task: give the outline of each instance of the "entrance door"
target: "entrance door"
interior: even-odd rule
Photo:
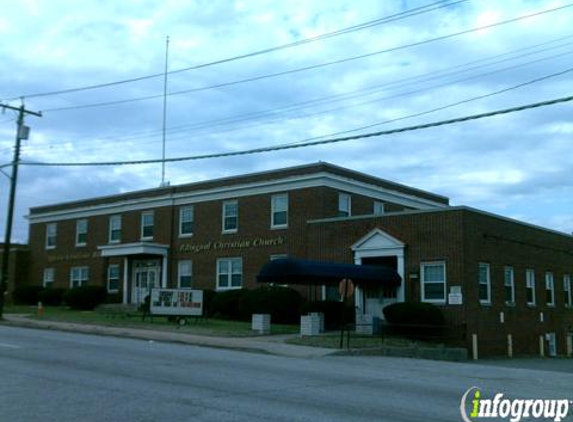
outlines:
[[[393,286],[381,286],[377,287],[369,287],[364,289],[364,305],[365,313],[384,319],[383,312],[383,308],[388,305],[397,301],[397,288]],[[392,269],[397,270],[397,256],[382,256],[380,257],[367,257],[362,259],[362,265],[371,265],[384,266]]]
[[[134,266],[132,284],[132,292],[131,303],[136,304],[144,303],[145,298],[151,291],[154,288],[160,287],[160,267],[156,261],[146,262],[137,262]]]
[[[547,340],[548,344],[548,353],[550,357],[556,357],[557,355],[557,349],[556,334],[555,332],[551,332],[546,335]]]

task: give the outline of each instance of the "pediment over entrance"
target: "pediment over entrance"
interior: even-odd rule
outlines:
[[[385,232],[380,229],[374,229],[350,247],[353,251],[368,250],[395,249],[400,249],[404,248],[405,244],[399,240]]]

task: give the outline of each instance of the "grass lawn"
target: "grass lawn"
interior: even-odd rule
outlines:
[[[130,316],[120,316],[112,317],[96,311],[78,311],[63,307],[45,307],[42,316],[37,314],[37,308],[33,306],[8,306],[4,309],[5,314],[26,314],[32,319],[51,321],[90,324],[117,327],[126,327],[142,329],[167,330],[195,334],[214,336],[226,336],[241,337],[257,335],[251,330],[251,322],[231,321],[216,319],[205,319],[197,321],[190,319],[186,325],[180,327],[174,322],[168,321],[166,317],[153,316],[153,322],[149,318],[142,322],[141,314]],[[271,334],[291,334],[300,332],[298,326],[271,324]]]
[[[384,346],[407,347],[439,347],[442,345],[437,343],[416,341],[398,337],[388,337],[360,335],[350,333],[350,348],[358,349],[375,348]],[[285,342],[292,344],[316,347],[333,348],[339,348],[340,344],[340,332],[331,332],[320,335],[300,337],[289,339]],[[343,347],[347,349],[347,338],[345,333],[344,338]]]

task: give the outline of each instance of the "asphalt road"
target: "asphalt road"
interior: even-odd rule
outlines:
[[[2,326],[0,330],[0,422],[168,421],[173,422],[194,421],[461,421],[459,410],[461,396],[470,387],[478,385],[486,395],[501,392],[510,397],[533,398],[573,398],[573,373],[396,358],[339,356],[311,359],[300,359],[201,347]],[[573,409],[566,420],[573,420]]]

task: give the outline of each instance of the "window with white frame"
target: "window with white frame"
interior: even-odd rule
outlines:
[[[488,263],[479,263],[478,270],[479,294],[479,300],[481,304],[491,304],[491,289],[490,266]]]
[[[351,197],[349,194],[343,193],[339,193],[338,198],[338,217],[347,217],[351,216]]]
[[[76,220],[76,246],[85,246],[87,243],[88,221],[87,219]]]
[[[109,243],[120,243],[121,239],[122,219],[120,215],[113,215],[115,216],[110,216],[109,221]]]
[[[515,304],[515,289],[514,272],[514,268],[510,266],[506,266],[504,269],[504,283],[505,303],[509,305]]]
[[[563,277],[564,292],[565,298],[565,306],[568,307],[573,307],[573,297],[571,281],[571,277],[569,274],[565,274]]]
[[[116,292],[119,290],[120,280],[120,266],[116,264],[112,264],[108,266],[107,289],[108,292]]]
[[[288,225],[288,194],[279,194],[271,196],[271,228],[286,228]]]
[[[141,214],[141,239],[152,239],[154,234],[154,211],[148,211]]]
[[[46,249],[52,249],[56,247],[56,246],[56,245],[57,223],[50,223],[46,225],[46,244],[45,242]]]
[[[381,215],[385,213],[384,203],[377,201],[375,201],[373,205],[373,214],[376,215]]]
[[[82,267],[72,267],[70,271],[70,288],[80,287],[87,284],[89,277],[89,268],[86,266]]]
[[[192,206],[181,207],[179,213],[179,232],[180,236],[184,237],[185,236],[189,236],[193,235],[194,227],[194,207]]]
[[[181,260],[178,264],[178,288],[192,288],[192,260]]]
[[[434,262],[425,262],[421,263],[421,285],[422,301],[431,302],[445,302],[446,298],[446,271],[445,262],[441,261],[436,261]]]
[[[48,288],[52,287],[55,279],[55,269],[53,268],[46,268],[44,269],[43,278],[43,286],[44,288]]]
[[[232,289],[237,289],[242,287],[242,258],[222,258],[217,260],[217,287],[219,290]]]
[[[554,306],[555,304],[555,297],[554,280],[554,276],[552,272],[546,272],[545,275],[545,280],[546,300],[546,304],[549,306]]]
[[[526,286],[527,300],[527,304],[531,306],[535,306],[536,302],[535,285],[535,271],[532,269],[527,269],[526,272]]]
[[[234,233],[238,231],[238,201],[234,200],[232,201],[227,201],[223,202],[222,207],[222,219],[223,233]]]

